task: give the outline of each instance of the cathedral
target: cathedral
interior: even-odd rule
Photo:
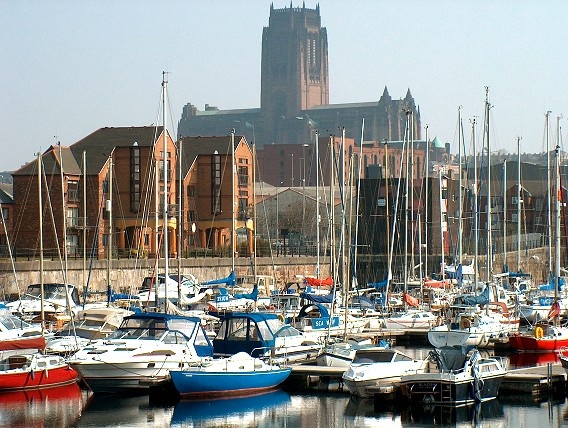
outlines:
[[[322,135],[339,134],[339,129],[344,127],[346,136],[357,142],[361,140],[361,121],[365,119],[365,141],[403,141],[408,112],[413,113],[413,138],[418,141],[421,137],[420,112],[409,90],[403,99],[392,99],[385,87],[379,100],[361,103],[329,104],[329,71],[327,29],[322,27],[319,3],[315,9],[291,6],[276,10],[272,4],[270,10],[269,25],[263,29],[262,38],[261,82],[261,108],[223,110],[206,104],[204,111],[189,103],[185,105],[178,126],[178,137],[227,135],[233,128],[238,135],[244,135],[248,142],[254,142],[258,148],[271,144],[313,144],[313,135],[316,130]]]

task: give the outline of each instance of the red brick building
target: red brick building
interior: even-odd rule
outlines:
[[[101,128],[69,147],[52,146],[34,161],[27,164],[13,174],[14,183],[13,244],[19,255],[38,255],[40,217],[39,213],[38,170],[41,161],[43,240],[44,249],[50,255],[56,256],[66,240],[68,253],[71,257],[93,252],[96,258],[107,258],[109,243],[119,256],[164,254],[164,236],[161,232],[164,224],[164,210],[168,213],[167,231],[169,254],[174,256],[179,248],[185,253],[192,247],[206,246],[215,250],[228,244],[231,228],[232,196],[235,195],[237,227],[245,224],[249,207],[252,203],[252,154],[244,137],[234,137],[236,174],[234,192],[231,191],[231,137],[187,138],[181,141],[183,161],[180,168],[178,161],[178,147],[167,132],[165,140],[161,127],[138,127]],[[181,223],[181,247],[178,247],[178,223]],[[177,193],[180,176],[182,183],[182,194]],[[164,172],[164,152],[167,159]]]

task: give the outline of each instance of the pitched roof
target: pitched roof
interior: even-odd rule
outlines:
[[[198,156],[207,155],[211,155],[216,152],[221,155],[231,155],[231,135],[227,135],[225,136],[218,136],[204,137],[200,136],[194,137],[182,137],[179,141],[182,152],[182,175],[185,177]],[[235,151],[242,141],[246,144],[246,140],[244,136],[239,136],[235,135],[234,139],[235,143]]]
[[[5,204],[13,204],[13,186],[12,184],[8,184],[0,183],[0,203]]]
[[[120,146],[132,146],[135,142],[139,146],[152,146],[162,133],[162,128],[154,126],[143,126],[139,127],[108,127],[100,128],[71,146],[70,148],[76,159],[82,159],[82,154],[85,150],[87,159],[87,174],[98,174],[102,170],[114,148]]]
[[[59,174],[61,171],[61,166],[63,169],[63,173],[67,175],[81,175],[81,169],[72,153],[71,148],[58,145],[51,145],[42,155],[42,161],[43,169],[49,174]],[[13,173],[13,175],[33,175],[37,173],[37,161],[33,161],[28,163]]]

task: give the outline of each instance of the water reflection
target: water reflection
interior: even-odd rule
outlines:
[[[192,426],[207,427],[230,426],[249,427],[270,426],[270,421],[277,419],[279,414],[284,416],[287,407],[291,402],[290,395],[281,389],[272,392],[244,397],[224,399],[180,401],[175,407],[171,421],[172,427]]]
[[[77,423],[56,424],[56,426],[101,427],[125,426],[132,427],[237,427],[241,428],[256,427],[333,428],[443,426],[492,426],[555,427],[565,426],[568,419],[568,409],[564,398],[539,402],[521,399],[529,394],[501,398],[476,405],[457,408],[434,406],[412,406],[402,400],[399,404],[377,402],[372,399],[360,400],[342,392],[292,393],[279,390],[273,392],[254,396],[221,400],[183,401],[168,405],[152,404],[147,396],[129,397],[105,396],[93,397]],[[35,426],[28,418],[29,423],[19,423],[20,426]],[[20,411],[20,418],[25,418],[24,412]],[[11,426],[19,425],[16,420]]]
[[[84,412],[77,426],[84,427],[114,427],[118,426],[139,427],[165,427],[169,426],[173,412],[173,405],[158,405],[150,404],[148,395],[123,396],[115,395],[95,395]]]
[[[89,399],[90,395],[82,391],[77,384],[73,384],[60,387],[41,389],[0,393],[0,427],[20,427],[69,426],[74,426],[78,420]]]
[[[546,365],[549,363],[556,364],[561,363],[557,352],[514,352],[509,355],[511,367],[512,368],[532,367]]]

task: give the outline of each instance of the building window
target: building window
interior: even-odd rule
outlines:
[[[541,198],[536,198],[535,201],[535,209],[539,211],[541,211],[543,208],[543,199]]]
[[[74,228],[80,226],[79,209],[78,207],[68,207],[67,210],[67,227],[71,227]]]
[[[248,185],[248,177],[249,179],[248,170],[248,166],[239,166],[238,169],[238,185],[240,186],[244,186]]]
[[[168,180],[171,180],[171,154],[168,152],[166,152],[167,159],[166,162],[166,176]],[[160,159],[158,169],[159,167],[159,179],[160,181],[164,181],[164,169],[163,152],[161,152],[160,155]]]
[[[71,255],[75,255],[79,254],[79,240],[78,235],[68,234],[66,235],[67,247],[67,253]]]
[[[79,200],[78,189],[78,182],[76,181],[68,181],[67,188],[67,200],[69,201],[76,202]]]
[[[221,212],[221,157],[217,154],[212,155],[211,182],[211,211],[213,215],[220,214]]]
[[[4,207],[2,207],[2,219],[0,219],[1,220],[7,221],[9,218],[9,209]]]
[[[515,214],[512,214],[511,218],[511,222],[516,223],[517,223],[518,219],[518,214],[514,213]]]
[[[541,216],[537,216],[536,218],[535,216],[535,225],[540,225],[544,224],[542,222],[542,218]]]
[[[238,201],[238,214],[237,214],[239,219],[246,220],[248,204],[248,199],[246,198],[239,198]]]
[[[132,146],[130,149],[130,211],[137,214],[140,210],[141,187],[140,185],[141,181],[140,174],[140,148],[137,146]]]
[[[196,190],[194,185],[189,185],[187,189],[187,193],[188,197],[195,197],[196,195]]]
[[[196,222],[197,220],[197,212],[192,210],[189,210],[188,213],[188,221],[191,222]]]

